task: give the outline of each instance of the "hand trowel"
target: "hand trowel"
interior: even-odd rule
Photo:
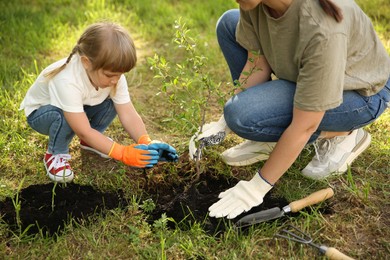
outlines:
[[[238,220],[234,225],[239,228],[245,227],[275,219],[282,217],[286,214],[291,212],[295,213],[306,207],[313,205],[326,200],[326,199],[331,198],[334,194],[333,188],[327,188],[315,192],[306,197],[296,201],[294,201],[283,207],[284,208],[277,207],[253,213],[245,216]]]

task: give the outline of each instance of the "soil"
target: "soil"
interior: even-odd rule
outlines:
[[[221,175],[217,177],[205,174],[200,176],[200,180],[190,185],[173,188],[167,189],[161,194],[152,192],[151,195],[156,197],[159,205],[151,215],[151,221],[159,219],[164,212],[168,217],[172,217],[181,229],[187,229],[195,222],[201,223],[205,231],[212,235],[216,235],[222,233],[226,227],[234,223],[240,218],[248,214],[277,206],[282,207],[289,203],[283,198],[274,197],[272,191],[265,196],[263,204],[260,205],[234,219],[230,220],[223,218],[216,219],[208,216],[208,209],[214,202],[218,201],[218,197],[219,193],[233,187],[239,180],[232,178],[227,178]],[[173,227],[176,223],[170,223]]]
[[[65,186],[57,185],[54,190],[55,194],[52,201],[54,183],[33,185],[21,190],[18,197],[20,204],[20,209],[19,213],[22,231],[29,227],[27,234],[38,233],[40,228],[44,234],[52,235],[56,233],[60,233],[68,222],[72,219],[77,222],[84,220],[88,220],[88,217],[97,214],[101,214],[108,210],[124,206],[126,202],[121,194],[103,193],[95,190],[90,186],[83,186],[71,183]],[[14,202],[17,203],[16,198],[6,198],[6,201],[0,203],[0,210],[3,220],[14,230],[18,230],[16,212]]]
[[[54,184],[50,184],[33,185],[21,190],[19,195],[20,207],[20,218],[22,231],[29,227],[28,234],[38,233],[39,229],[50,236],[63,230],[65,223],[69,222],[71,217],[74,222],[87,222],[90,216],[100,214],[104,214],[105,211],[116,208],[124,208],[128,204],[121,193],[103,193],[94,189],[90,186],[85,186],[71,183],[65,186],[57,185],[55,188],[54,204],[52,206],[52,193]],[[188,187],[180,186],[174,188],[157,191],[152,191],[150,195],[156,200],[156,208],[149,217],[150,224],[160,218],[163,213],[172,218],[178,223],[181,228],[188,228],[192,223],[196,222],[203,223],[205,231],[214,234],[223,231],[229,221],[207,217],[207,212],[210,205],[218,200],[218,194],[228,188],[232,187],[232,181],[222,177],[216,178],[203,175],[199,182]],[[15,199],[7,198],[5,201],[0,203],[1,212],[3,219],[13,230],[17,230],[16,210],[14,205]],[[248,214],[259,210],[277,206],[283,206],[289,203],[282,198],[273,198],[271,193],[266,196],[263,204],[251,210]]]
[[[91,216],[103,214],[108,210],[116,208],[121,208],[125,209],[128,203],[121,191],[113,193],[106,193],[96,190],[92,187],[73,183],[55,186],[55,196],[53,197],[54,183],[28,186],[19,192],[20,212],[19,211],[22,231],[29,227],[27,234],[33,234],[41,231],[49,235],[60,234],[64,227],[70,220],[77,222],[88,222]],[[207,216],[209,206],[218,200],[219,193],[234,186],[239,180],[235,178],[204,172],[197,181],[192,180],[182,181],[178,184],[166,183],[154,183],[150,185],[144,184],[147,197],[152,198],[156,206],[155,210],[149,214],[148,222],[151,223],[160,218],[163,213],[172,218],[181,229],[187,229],[195,222],[201,223],[205,231],[213,235],[221,234],[226,227],[240,218],[248,214],[277,206],[282,207],[289,203],[283,198],[275,197],[271,191],[266,196],[263,203],[233,220],[211,218]],[[14,203],[16,199],[8,198],[0,204],[2,219],[14,230],[18,230],[16,214]],[[183,177],[188,170],[185,166],[183,170]],[[168,222],[174,227],[174,223]]]

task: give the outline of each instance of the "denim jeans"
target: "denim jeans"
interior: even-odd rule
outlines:
[[[28,116],[27,121],[30,126],[39,133],[50,136],[47,151],[52,154],[69,154],[69,145],[74,136],[74,132],[70,127],[65,119],[63,112],[60,108],[50,105],[45,105],[34,111]],[[112,122],[116,115],[116,111],[113,103],[111,99],[107,99],[99,105],[93,106],[84,106],[84,111],[88,118],[92,128],[102,133]]]
[[[266,82],[252,87],[232,97],[226,104],[224,108],[224,114],[226,122],[230,129],[238,135],[246,139],[250,140],[266,142],[276,142],[292,121],[293,101],[297,83],[279,79]],[[322,131],[331,131],[338,132],[355,130],[371,123],[377,119],[386,109],[390,103],[390,77],[385,86],[380,92],[375,95],[367,97],[359,94],[355,91],[344,91],[343,96],[343,103],[336,108],[326,111],[317,131],[311,136],[309,143],[315,141]],[[223,14],[217,23],[216,31],[219,44],[229,67],[233,81],[238,79],[247,60],[247,51],[236,41],[235,34],[236,27],[239,19],[239,10],[229,10]]]

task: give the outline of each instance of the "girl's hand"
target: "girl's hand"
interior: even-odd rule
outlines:
[[[176,151],[173,147],[166,143],[164,143],[157,141],[152,141],[152,143],[148,145],[149,149],[153,149],[159,152],[159,161],[162,161],[175,162],[178,160],[178,156]]]
[[[148,168],[152,167],[157,163],[159,159],[159,154],[157,150],[151,149],[146,145],[138,144],[134,144],[127,146],[123,146],[115,142],[114,143],[109,154],[110,157],[121,161],[127,165],[140,168]]]
[[[164,143],[160,141],[155,140],[151,140],[148,134],[143,134],[138,140],[138,144],[144,144],[148,145],[149,149],[152,149],[158,151],[159,155],[159,161],[175,162],[178,160],[178,156],[176,151],[173,147],[166,143]]]

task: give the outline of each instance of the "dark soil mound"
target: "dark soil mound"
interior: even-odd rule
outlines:
[[[48,234],[60,233],[65,225],[70,220],[78,222],[82,220],[88,221],[88,217],[98,214],[103,214],[107,210],[120,207],[124,208],[127,204],[121,192],[115,193],[104,193],[97,191],[90,186],[83,186],[75,184],[59,185],[55,186],[55,194],[53,198],[53,183],[47,184],[30,186],[22,190],[19,195],[20,206],[20,218],[22,231],[29,227],[28,234],[39,232],[39,228]],[[178,185],[152,185],[153,189],[149,188],[145,189],[156,205],[155,209],[150,215],[149,222],[151,223],[160,218],[163,213],[174,219],[180,228],[184,229],[188,228],[195,222],[201,223],[205,231],[214,235],[224,230],[230,223],[226,218],[218,219],[207,217],[208,207],[218,200],[219,193],[234,186],[238,181],[237,179],[230,179],[220,175],[216,177],[211,175],[202,174],[197,182]],[[3,219],[13,230],[18,230],[15,207],[11,198],[7,198],[4,202],[0,202],[0,211]],[[274,197],[271,191],[264,199],[264,203],[239,217],[261,210],[277,206],[282,207],[289,203],[284,199]]]
[[[64,186],[57,184],[54,191],[56,196],[53,196],[53,183],[39,185],[33,185],[21,190],[19,195],[20,209],[19,213],[22,231],[29,227],[28,234],[38,233],[40,227],[44,233],[51,235],[61,231],[65,224],[71,219],[77,222],[90,216],[95,214],[99,214],[107,210],[117,208],[125,205],[122,194],[103,193],[96,191],[90,186],[83,186],[71,183]],[[4,221],[9,224],[12,229],[16,230],[18,229],[16,213],[14,203],[16,199],[7,198],[4,202],[0,202],[0,212]]]

